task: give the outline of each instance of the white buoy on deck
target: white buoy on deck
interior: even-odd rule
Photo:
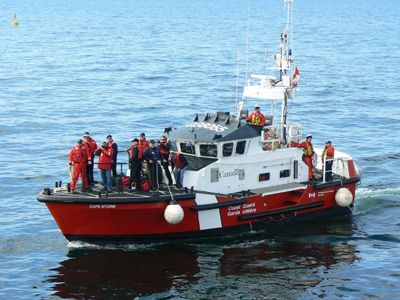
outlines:
[[[164,212],[164,217],[166,221],[170,224],[178,224],[183,220],[184,216],[184,212],[182,208],[179,204],[175,203],[176,204],[169,204],[166,208]]]
[[[341,188],[336,192],[335,199],[337,204],[341,207],[347,207],[351,205],[353,201],[353,196],[351,192],[346,188]]]

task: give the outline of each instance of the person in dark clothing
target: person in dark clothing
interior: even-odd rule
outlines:
[[[171,146],[169,142],[167,140],[166,136],[162,136],[159,145],[159,150],[161,155],[162,161],[161,159],[161,164],[164,170],[168,180],[168,185],[172,185],[173,184],[171,174],[169,168],[169,162],[171,161],[170,154]]]
[[[150,140],[148,148],[147,147],[143,154],[144,159],[147,163],[148,170],[150,175],[150,179],[152,187],[152,190],[157,190],[159,189],[159,185],[162,181],[162,171],[160,166],[158,162],[162,160],[161,155],[159,149],[155,146],[155,142],[154,140]]]
[[[142,190],[141,185],[141,167],[142,153],[140,148],[139,150],[138,144],[139,140],[136,138],[132,141],[132,145],[130,148],[129,153],[130,175],[129,186],[131,187],[134,181],[135,185],[137,191],[141,191]]]
[[[118,176],[117,169],[117,162],[118,148],[117,143],[113,140],[112,135],[108,135],[107,138],[108,148],[109,146],[112,150],[113,156],[112,161],[113,159],[112,171],[113,177],[117,177]]]

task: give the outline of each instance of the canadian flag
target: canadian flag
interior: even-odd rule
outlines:
[[[296,65],[294,72],[293,77],[292,83],[293,81],[293,87],[297,87],[299,79],[300,79],[300,74],[298,69]]]

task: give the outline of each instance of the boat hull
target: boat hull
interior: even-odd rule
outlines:
[[[81,241],[95,243],[102,243],[151,242],[189,238],[208,237],[248,231],[271,230],[281,225],[329,215],[347,215],[352,211],[347,207],[340,207],[336,204],[335,195],[339,188],[347,188],[355,199],[356,180],[346,182],[335,182],[318,186],[310,184],[301,189],[281,192],[274,194],[253,194],[231,197],[200,193],[194,193],[181,197],[177,201],[183,209],[184,217],[181,223],[173,225],[168,223],[164,216],[164,212],[169,203],[170,198],[136,201],[131,202],[127,201],[121,202],[121,198],[105,198],[93,200],[84,198],[73,201],[57,200],[50,197],[40,197],[40,201],[45,202],[63,234],[70,241]]]

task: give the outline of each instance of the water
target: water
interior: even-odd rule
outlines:
[[[275,236],[262,233],[202,241],[188,241],[184,243],[96,247],[77,243],[69,244],[62,236],[45,206],[34,199],[37,193],[57,180],[67,180],[66,157],[69,149],[83,132],[88,131],[100,142],[111,133],[122,148],[142,131],[155,137],[173,122],[177,125],[189,122],[197,112],[231,109],[235,99],[237,48],[241,51],[241,83],[245,76],[247,2],[243,1],[58,1],[0,2],[0,132],[4,143],[0,158],[0,299],[132,299],[138,296],[144,299],[208,299],[212,298],[249,299],[394,299],[400,296],[400,207],[399,92],[398,88],[400,21],[400,2],[387,0],[325,1],[295,1],[294,52],[301,75],[300,87],[296,100],[289,103],[289,119],[303,122],[307,131],[314,134],[314,143],[321,146],[326,139],[332,140],[336,148],[352,154],[364,171],[353,218],[349,220],[337,219],[289,228]],[[264,68],[263,58],[265,47],[270,55],[276,50],[278,35],[285,21],[282,0],[250,1],[249,70],[260,73]],[[14,10],[21,21],[18,28],[10,26],[11,16]]]

